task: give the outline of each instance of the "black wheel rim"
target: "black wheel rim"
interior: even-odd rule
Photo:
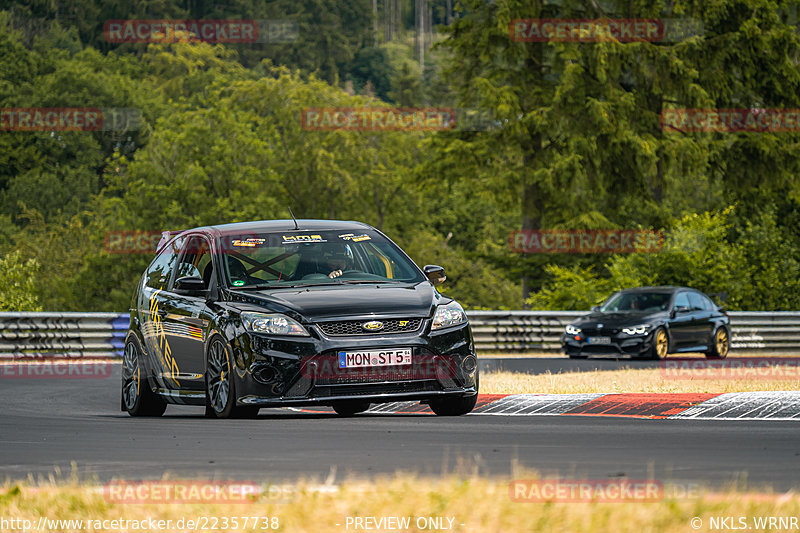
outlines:
[[[216,412],[221,412],[225,409],[228,399],[230,384],[230,368],[227,351],[225,347],[222,343],[217,341],[211,345],[208,359],[207,380],[208,397],[211,405]]]
[[[123,382],[122,387],[123,399],[126,409],[133,409],[140,394],[140,386],[141,370],[139,364],[138,350],[132,341],[126,345],[123,356],[122,378]]]

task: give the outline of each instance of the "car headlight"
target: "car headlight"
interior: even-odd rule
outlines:
[[[565,330],[566,334],[571,335],[575,335],[580,334],[581,330],[581,329],[573,325],[569,324],[565,327]]]
[[[285,315],[279,314],[270,314],[247,312],[241,314],[242,322],[247,330],[252,332],[273,334],[280,335],[309,336],[308,332],[295,320]]]
[[[647,333],[650,327],[649,325],[639,325],[631,327],[622,329],[622,333],[629,335],[643,335]]]
[[[445,328],[465,323],[467,322],[467,316],[460,304],[455,301],[448,304],[438,306],[435,313],[431,329],[433,330]]]

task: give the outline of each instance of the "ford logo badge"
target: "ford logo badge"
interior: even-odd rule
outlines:
[[[362,324],[362,328],[365,330],[370,331],[377,331],[382,330],[384,326],[382,322],[378,321],[371,321]]]

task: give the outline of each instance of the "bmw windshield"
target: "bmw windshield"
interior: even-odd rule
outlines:
[[[655,312],[667,310],[671,297],[671,293],[665,292],[621,292],[612,295],[606,303],[601,306],[600,311],[604,313],[627,312]]]
[[[420,282],[426,279],[415,265],[390,241],[374,230],[360,230],[353,231],[291,231],[224,235],[221,239],[222,263],[228,286],[238,289],[305,286],[322,284]]]

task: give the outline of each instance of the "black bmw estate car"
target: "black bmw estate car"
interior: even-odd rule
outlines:
[[[669,353],[704,352],[708,358],[724,358],[728,355],[730,334],[729,316],[702,292],[684,287],[642,287],[620,291],[610,296],[602,306],[593,308],[591,313],[574,321],[567,325],[561,339],[564,352],[571,358],[583,358],[593,355],[613,355],[657,359],[664,359]]]
[[[134,416],[161,416],[169,403],[204,406],[209,417],[254,417],[262,407],[328,405],[341,415],[352,415],[366,410],[374,403],[410,400],[428,404],[437,415],[467,414],[476,405],[479,377],[471,330],[465,312],[457,302],[439,293],[434,286],[445,280],[444,268],[430,264],[421,269],[396,245],[377,229],[358,222],[308,220],[241,223],[197,228],[176,234],[165,231],[154,258],[139,282],[133,298],[123,360],[121,408]]]

